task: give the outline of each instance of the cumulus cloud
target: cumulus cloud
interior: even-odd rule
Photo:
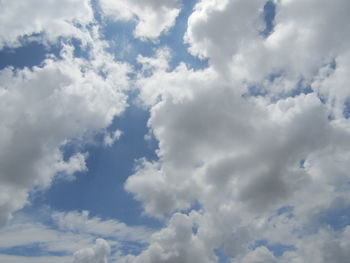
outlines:
[[[0,212],[1,224],[5,223],[11,212],[18,210],[26,204],[28,192],[34,188],[44,188],[49,186],[52,179],[57,173],[64,173],[70,176],[76,172],[86,170],[85,159],[85,154],[78,153],[65,161],[61,149],[70,139],[77,139],[105,128],[111,123],[114,117],[121,114],[126,106],[126,99],[123,93],[128,86],[128,66],[113,62],[112,58],[99,47],[93,49],[91,61],[73,56],[74,48],[66,45],[61,54],[62,59],[50,58],[46,59],[41,66],[19,70],[9,67],[0,71],[0,98],[1,118],[0,131],[2,135],[0,141],[1,148],[0,153],[1,160],[0,171],[1,190],[0,199]]]
[[[94,247],[90,248],[86,248],[79,250],[78,251],[74,253],[74,258],[73,263],[107,263],[107,256],[110,252],[110,247],[107,242],[103,239],[97,239],[95,244]]]
[[[185,41],[190,44],[189,50],[191,53],[200,57],[209,58],[212,64],[222,69],[226,67],[227,62],[231,60],[232,56],[237,53],[242,48],[254,41],[259,41],[259,33],[264,27],[264,23],[262,13],[262,8],[265,2],[264,0],[255,0],[251,1],[237,0],[218,1],[214,0],[203,0],[198,2],[188,20],[188,25],[185,37]]]
[[[62,0],[64,1],[49,0],[44,2],[36,0],[20,1],[2,0],[0,3],[2,14],[0,20],[0,49],[4,46],[20,46],[22,37],[32,37],[41,34],[45,41],[54,41],[61,37],[74,37],[84,39],[89,35],[78,28],[93,22],[94,18],[92,9],[89,0]],[[25,9],[25,15],[22,14]]]
[[[347,114],[349,97],[349,50],[348,1],[285,0],[273,1],[277,11],[270,34],[262,34],[265,24],[263,11],[266,1],[260,0],[200,0],[189,18],[185,39],[191,53],[196,56],[209,59],[208,67],[200,70],[190,69],[183,63],[170,71],[171,51],[167,48],[159,48],[152,57],[138,56],[137,61],[140,65],[134,84],[139,90],[139,100],[151,113],[147,124],[151,133],[158,141],[157,160],[140,159],[136,165],[134,174],[126,180],[125,187],[143,206],[146,215],[164,220],[164,227],[150,237],[148,247],[138,255],[117,255],[117,263],[154,263],[219,262],[218,251],[226,256],[230,262],[258,263],[291,262],[327,262],[346,263],[349,257],[347,248],[350,240],[348,222],[337,228],[324,216],[349,211],[350,127]],[[0,110],[2,118],[0,146],[0,214],[4,222],[11,213],[25,204],[28,192],[34,187],[46,187],[56,173],[62,171],[69,174],[86,169],[83,152],[73,156],[67,162],[59,149],[71,138],[83,137],[87,132],[106,128],[114,117],[122,112],[126,105],[123,90],[128,86],[126,65],[115,63],[96,52],[92,61],[75,58],[66,46],[62,60],[49,58],[38,68],[18,70],[8,68],[1,71]],[[153,39],[172,26],[179,11],[178,1],[146,1],[142,5],[133,0],[116,2],[100,0],[104,15],[119,20],[136,20],[135,37]],[[118,234],[122,239],[145,243],[146,232],[130,235],[126,225],[114,221],[91,218],[86,213],[55,213],[54,219],[61,229],[72,232],[100,235],[106,239]],[[91,242],[73,255],[75,262],[105,262],[109,251],[109,245],[101,239],[91,248]],[[106,135],[105,145],[112,144],[120,135],[116,133]]]
[[[145,71],[139,74],[137,82],[142,103],[150,109],[149,129],[159,142],[158,161],[152,162],[142,160],[135,173],[126,181],[125,188],[143,203],[145,213],[154,217],[186,215],[191,211],[192,227],[187,228],[188,234],[206,248],[200,252],[202,262],[217,262],[214,249],[219,249],[234,262],[323,262],[332,261],[341,263],[346,262],[346,252],[342,249],[349,240],[344,229],[339,233],[334,230],[324,230],[324,224],[320,215],[345,210],[350,205],[348,180],[350,131],[347,117],[344,113],[349,96],[347,86],[348,39],[341,37],[344,42],[340,42],[336,23],[348,19],[345,13],[335,11],[348,6],[348,1],[339,1],[330,7],[326,1],[316,2],[324,16],[312,19],[319,14],[312,8],[316,3],[312,1],[276,1],[277,8],[273,31],[267,36],[260,34],[264,25],[262,10],[266,1],[218,1],[203,0],[198,3],[189,19],[185,40],[190,44],[189,51],[196,55],[210,59],[208,69],[194,71],[181,64],[171,72],[168,68],[169,54],[162,48],[151,58],[138,58]],[[136,257],[129,257],[127,262],[136,262],[152,258],[156,262],[187,262],[185,251],[175,245],[172,250],[178,252],[178,258],[169,258],[163,244],[153,238],[148,249]],[[321,240],[330,239],[330,243],[314,244],[312,238]],[[158,235],[163,235],[173,227],[170,222]],[[274,250],[277,245],[284,248],[278,256]],[[256,246],[260,240],[265,240],[266,246]],[[317,254],[320,258],[310,259],[312,254]],[[323,21],[329,21],[326,27],[322,27]],[[338,20],[334,18],[336,13],[341,16]],[[182,241],[172,241],[180,245]]]
[[[282,99],[274,103],[267,103],[264,98],[243,98],[233,87],[222,85],[217,75],[207,70],[192,72],[181,66],[173,72],[158,71],[148,80],[152,83],[159,83],[160,78],[164,88],[160,90],[161,98],[151,108],[151,117],[148,124],[159,141],[158,155],[161,160],[157,163],[143,162],[133,176],[129,177],[126,183],[126,189],[135,194],[136,198],[144,203],[145,212],[153,216],[158,216],[188,209],[198,201],[204,210],[200,214],[198,231],[196,235],[211,251],[215,248],[223,246],[225,253],[232,256],[248,253],[250,245],[264,234],[260,225],[262,220],[268,220],[271,213],[280,207],[291,205],[296,208],[302,218],[309,209],[326,209],[330,202],[337,194],[331,189],[327,189],[328,181],[323,181],[321,172],[315,170],[321,163],[316,159],[335,155],[329,155],[328,151],[337,147],[340,155],[344,154],[342,148],[349,135],[348,129],[330,122],[327,117],[327,109],[315,94],[304,94],[291,98]],[[311,200],[315,196],[316,186],[325,188],[317,200]],[[146,90],[141,96],[145,96],[145,101],[151,101]],[[340,177],[336,184],[343,184],[347,179]],[[306,168],[299,165],[303,160],[308,163]],[[215,256],[206,254],[207,260]],[[339,140],[339,134],[343,134],[343,140]],[[325,179],[330,175],[322,173]],[[347,165],[345,159],[341,165]],[[306,204],[301,200],[308,200]],[[151,245],[148,251],[153,250]]]
[[[151,245],[144,252],[137,256],[128,256],[116,262],[125,263],[131,262],[140,263],[142,262],[147,263],[162,263],[180,262],[187,263],[191,262],[200,263],[204,263],[215,262],[207,257],[211,254],[205,247],[201,240],[191,233],[193,224],[191,217],[183,214],[174,213],[170,220],[167,227],[163,229],[159,232],[154,234],[151,239]]]
[[[163,1],[155,0],[148,0],[144,1],[130,0],[117,1],[109,0],[100,0],[101,7],[105,15],[111,19],[125,21],[136,21],[136,27],[134,31],[134,35],[136,38],[147,39],[154,39],[164,32],[165,32],[175,24],[175,21],[180,12],[180,5],[178,0]]]
[[[265,26],[262,11],[266,1],[223,1],[216,5],[216,1],[206,0],[199,2],[189,19],[185,39],[190,45],[189,49],[192,54],[210,59],[212,65],[227,78],[241,79],[259,87],[278,94],[295,89],[296,84],[303,80],[304,87],[310,85],[317,71],[336,60],[343,60],[342,58],[347,52],[349,26],[341,27],[340,24],[346,24],[347,16],[345,12],[349,7],[348,1],[342,0],[330,3],[326,1],[273,1],[276,6],[276,15],[273,22],[274,28],[268,36],[261,35],[261,31]],[[316,5],[319,12],[314,11]],[[220,33],[216,28],[221,28]],[[228,24],[232,26],[223,26]]]

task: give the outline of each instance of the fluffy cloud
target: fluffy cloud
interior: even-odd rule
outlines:
[[[43,2],[38,0],[18,1],[4,0],[0,2],[2,13],[0,20],[0,49],[4,46],[20,46],[21,38],[26,37],[36,37],[32,35],[42,34],[45,41],[53,41],[60,37],[74,37],[84,39],[89,36],[76,26],[78,25],[83,26],[93,22],[93,12],[91,8],[89,0],[64,0],[62,1],[50,0]],[[26,14],[23,15],[24,9]]]
[[[349,257],[349,222],[339,226],[327,219],[335,214],[349,213],[350,127],[346,112],[349,99],[349,65],[348,1],[285,0],[275,1],[276,11],[273,30],[267,35],[262,34],[265,26],[263,11],[266,1],[224,0],[200,0],[189,19],[185,39],[192,54],[209,60],[209,67],[201,70],[192,70],[182,63],[172,71],[169,66],[171,52],[166,48],[159,48],[153,57],[138,56],[140,71],[136,75],[135,84],[139,90],[139,100],[150,112],[148,123],[150,132],[159,142],[158,161],[139,160],[134,174],[125,181],[125,189],[141,202],[147,215],[164,220],[165,226],[150,237],[148,247],[138,255],[119,255],[114,258],[121,263],[139,263],[218,262],[220,252],[231,262],[257,263],[262,262],[328,262],[345,263]],[[96,51],[91,62],[73,57],[67,47],[62,60],[47,59],[40,68],[17,70],[9,68],[2,71],[0,78],[2,82],[0,110],[3,121],[1,128],[0,175],[0,214],[5,220],[11,212],[23,206],[30,188],[47,186],[58,171],[69,174],[86,169],[83,152],[64,160],[60,148],[71,138],[80,138],[89,132],[105,128],[125,107],[124,89],[127,84],[127,68]],[[146,1],[143,6],[133,0],[116,2],[101,0],[101,6],[105,15],[120,20],[136,20],[135,38],[156,38],[173,24],[179,10],[177,1]],[[145,243],[146,232],[130,235],[126,225],[114,221],[89,218],[88,213],[55,213],[54,218],[62,230],[101,236],[120,235],[122,239]],[[109,249],[105,241],[99,239],[93,248],[91,242],[75,254],[75,262],[105,262]],[[117,133],[106,136],[107,145],[119,137]]]
[[[254,0],[250,1],[238,0],[227,0],[223,1],[211,0],[203,0],[198,2],[189,18],[187,31],[185,37],[185,41],[191,45],[189,49],[192,54],[210,59],[212,65],[217,66],[220,70],[224,70],[227,66],[227,62],[243,47],[249,45],[253,41],[259,41],[259,33],[264,29],[264,23],[262,13],[262,8],[265,2],[264,0]]]
[[[165,32],[175,24],[175,20],[180,12],[179,0],[162,1],[156,0],[146,0],[141,2],[136,0],[124,0],[120,1],[106,0],[100,0],[101,6],[104,14],[112,19],[125,21],[132,20],[136,20],[136,27],[134,31],[134,36],[143,39],[153,39],[158,37],[161,33]]]
[[[159,232],[154,234],[151,239],[151,244],[148,249],[138,256],[128,256],[117,262],[124,263],[132,262],[139,263],[143,262],[146,263],[163,263],[180,262],[187,263],[191,262],[200,263],[206,263],[215,262],[207,258],[211,253],[205,249],[205,247],[201,240],[191,233],[193,224],[191,217],[181,214],[176,213],[172,217],[169,222],[167,227],[163,229]]]
[[[106,241],[102,239],[97,239],[95,244],[94,247],[90,248],[85,248],[78,251],[74,253],[74,258],[73,263],[107,263],[107,256],[110,252],[110,247]]]
[[[344,114],[349,95],[347,73],[349,40],[342,36],[344,42],[340,42],[336,23],[348,19],[343,12],[335,11],[348,5],[347,1],[337,1],[336,6],[330,6],[324,1],[316,3],[324,16],[313,19],[317,14],[312,8],[314,1],[276,1],[277,11],[274,30],[267,36],[262,35],[263,26],[262,11],[265,1],[210,1],[204,0],[199,2],[189,20],[186,39],[193,54],[209,58],[209,68],[202,70],[192,71],[182,64],[170,72],[168,67],[169,53],[164,49],[159,50],[153,58],[138,58],[144,69],[137,82],[140,89],[140,99],[150,110],[151,115],[148,124],[151,132],[159,142],[158,161],[152,163],[142,159],[135,174],[128,178],[124,187],[143,203],[145,212],[154,217],[170,216],[170,223],[157,234],[167,241],[167,234],[173,227],[171,221],[181,213],[185,218],[190,210],[192,226],[187,228],[188,236],[206,249],[196,251],[203,262],[216,262],[215,249],[219,249],[234,262],[324,262],[331,261],[343,263],[347,255],[344,248],[349,241],[346,228],[337,233],[330,223],[323,222],[322,216],[345,210],[350,206],[350,200],[348,196],[350,133],[348,120]],[[172,240],[172,251],[177,251],[177,257],[173,258],[167,253],[167,247],[156,239],[152,239],[150,247],[137,257],[128,257],[126,262],[146,261],[152,258],[154,262],[187,262],[186,251],[181,248],[182,240]],[[251,92],[250,88],[262,89],[261,95]],[[324,19],[329,22],[326,27],[320,26]],[[313,243],[315,239],[332,241]],[[267,246],[257,246],[262,239]],[[313,254],[319,255],[318,259],[310,259]],[[330,230],[325,230],[324,224],[329,224]],[[333,18],[336,14],[340,14],[339,20]],[[276,247],[281,247],[280,253],[276,253]]]
[[[92,61],[73,57],[74,49],[70,46],[66,46],[61,53],[62,59],[49,58],[44,61],[42,65],[29,69],[17,70],[10,67],[3,69],[0,73],[0,99],[1,118],[0,131],[1,135],[0,142],[1,149],[0,174],[1,188],[0,201],[0,218],[1,224],[5,223],[12,212],[21,208],[26,203],[28,192],[35,187],[40,188],[48,187],[54,175],[61,173],[71,175],[75,172],[86,170],[84,154],[79,153],[68,160],[64,160],[61,148],[72,138],[78,139],[107,127],[116,115],[121,114],[126,105],[126,99],[123,93],[128,84],[128,66],[117,63],[98,46],[91,51]]]
[[[328,1],[274,1],[276,6],[276,15],[273,22],[274,27],[271,33],[267,36],[260,34],[265,26],[262,12],[265,1],[241,1],[235,0],[218,2],[211,0],[204,0],[199,2],[189,19],[185,40],[190,44],[190,50],[192,54],[209,58],[213,66],[227,78],[231,78],[243,80],[277,93],[282,93],[292,90],[300,80],[311,81],[320,68],[332,63],[334,59],[341,60],[347,51],[348,36],[347,15],[345,11],[349,8],[349,2],[345,0],[338,0],[330,4]],[[269,80],[272,75],[274,81],[268,81],[265,86],[262,80]],[[316,5],[319,12],[314,11]],[[283,78],[275,78],[281,74]],[[228,24],[232,26],[222,26]],[[307,82],[305,86],[311,83]]]

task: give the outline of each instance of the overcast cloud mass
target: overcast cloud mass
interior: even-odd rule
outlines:
[[[348,0],[119,0],[0,0],[0,181],[0,261],[8,263],[285,263],[350,263],[350,24]],[[141,142],[135,139],[138,131]]]

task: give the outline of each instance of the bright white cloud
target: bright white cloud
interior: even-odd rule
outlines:
[[[126,106],[124,91],[128,86],[128,66],[113,62],[112,58],[106,54],[98,47],[93,49],[91,61],[72,57],[73,48],[67,45],[62,52],[63,59],[50,58],[45,60],[42,66],[30,69],[16,70],[10,67],[3,69],[0,73],[0,100],[1,118],[0,131],[2,135],[0,141],[1,150],[0,173],[0,219],[2,225],[12,213],[25,205],[28,192],[35,187],[44,188],[49,186],[53,176],[59,172],[71,175],[78,171],[86,171],[85,160],[85,155],[79,153],[64,162],[61,149],[71,138],[80,139],[84,136],[91,134],[107,127],[117,115],[121,114]],[[99,73],[103,71],[104,77]]]
[[[18,1],[6,0],[2,0],[0,3],[2,14],[0,18],[0,49],[4,46],[16,46],[20,45],[21,38],[26,36],[31,37],[36,34],[42,34],[45,41],[54,41],[61,37],[74,37],[84,39],[89,36],[76,26],[78,25],[83,26],[93,22],[94,19],[92,10],[89,0],[49,0],[45,1],[35,0]]]
[[[120,1],[108,0],[100,0],[102,10],[106,16],[114,20],[129,21],[136,21],[136,27],[134,31],[134,35],[136,38],[147,39],[154,39],[164,32],[165,32],[175,24],[175,21],[180,12],[180,5],[178,0],[169,0],[165,1],[159,0],[146,0],[141,2],[137,0],[124,0]]]

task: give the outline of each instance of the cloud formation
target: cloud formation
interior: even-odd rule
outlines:
[[[69,140],[82,138],[107,127],[112,121],[114,117],[121,114],[126,106],[126,98],[123,93],[128,86],[128,78],[129,66],[120,63],[116,63],[98,45],[91,53],[92,59],[75,58],[73,54],[75,49],[67,44],[61,53],[62,59],[48,58],[39,66],[19,70],[9,67],[0,71],[0,99],[1,118],[0,131],[2,135],[0,139],[0,165],[0,193],[0,224],[4,224],[13,212],[21,208],[26,204],[28,193],[35,188],[47,188],[57,172],[72,176],[76,172],[86,170],[85,155],[81,153],[71,156],[69,160],[64,160],[62,148]]]
[[[110,247],[106,241],[102,239],[97,239],[95,244],[94,247],[90,248],[85,248],[78,251],[74,253],[74,258],[73,263],[107,263],[107,256],[110,252]]]
[[[160,0],[146,0],[141,2],[137,0],[124,0],[120,1],[106,0],[100,0],[101,7],[104,14],[111,19],[125,21],[136,21],[136,27],[134,31],[134,35],[136,38],[147,39],[155,39],[175,25],[175,21],[180,12],[180,4],[178,0],[158,1]]]
[[[110,219],[106,220],[96,217],[90,216],[88,211],[77,212],[79,211],[60,212],[49,209],[43,209],[34,216],[23,213],[17,213],[11,223],[0,229],[0,260],[6,262],[26,262],[26,257],[15,256],[7,252],[15,248],[27,249],[28,250],[35,248],[41,252],[28,258],[28,262],[58,262],[62,263],[73,262],[91,262],[96,263],[105,262],[108,256],[112,260],[120,257],[120,250],[128,246],[127,242],[135,242],[143,244],[147,244],[153,230],[139,226],[129,226],[117,220]],[[57,254],[63,255],[59,258]]]
[[[149,135],[158,141],[157,160],[138,159],[134,172],[125,182],[125,190],[141,203],[145,215],[161,220],[165,225],[155,233],[141,227],[130,227],[117,221],[90,217],[88,212],[54,213],[52,219],[60,230],[79,235],[79,239],[64,235],[65,240],[78,240],[79,247],[69,250],[57,240],[57,233],[49,228],[42,232],[52,251],[63,246],[66,252],[74,253],[74,262],[106,263],[111,249],[113,261],[121,263],[215,263],[223,256],[229,263],[296,263],[300,262],[323,263],[329,262],[344,263],[349,259],[350,234],[348,218],[336,223],[335,218],[343,220],[342,214],[348,215],[350,208],[350,181],[349,66],[350,60],[349,1],[303,0],[284,0],[268,1],[276,7],[271,32],[264,34],[266,23],[264,16],[265,0],[199,0],[189,17],[184,41],[192,55],[208,60],[207,68],[194,70],[182,62],[172,70],[170,47],[158,47],[152,56],[138,55],[134,69],[117,61],[106,50],[106,42],[100,40],[99,27],[94,22],[89,4],[85,1],[63,1],[69,8],[73,4],[84,8],[56,14],[50,23],[42,17],[35,28],[20,21],[8,38],[2,39],[2,45],[19,45],[21,36],[42,33],[50,40],[75,35],[74,30],[78,30],[90,49],[88,58],[76,57],[72,46],[63,41],[62,58],[48,57],[40,66],[22,69],[6,68],[0,71],[0,133],[0,223],[4,224],[12,213],[25,205],[30,191],[48,187],[55,176],[60,173],[71,178],[75,172],[87,170],[86,153],[79,152],[67,159],[63,157],[62,147],[72,139],[80,139],[107,128],[115,117],[121,115],[126,106],[126,92],[131,85],[138,90],[138,102],[151,113],[148,121]],[[101,0],[99,4],[105,17],[118,21],[132,21],[136,23],[134,38],[155,40],[173,26],[180,11],[180,1],[117,1]],[[118,242],[136,242],[148,246],[137,255],[124,253]],[[104,145],[109,147],[122,134],[117,130],[110,134],[105,132]],[[7,235],[9,244],[29,244],[23,236],[17,239]],[[23,231],[28,236],[43,226],[26,225]],[[17,4],[9,4],[4,12],[14,14],[19,10]],[[24,259],[2,255],[9,262]],[[4,25],[14,19],[4,17]],[[55,34],[47,33],[56,28]],[[134,78],[131,84],[129,72]]]
[[[138,61],[151,71],[139,75],[140,100],[150,109],[151,116],[148,123],[150,130],[159,142],[158,161],[152,162],[142,159],[135,174],[128,178],[125,187],[143,204],[146,214],[160,218],[170,218],[167,226],[157,234],[165,244],[153,239],[148,249],[129,262],[147,261],[150,256],[154,262],[194,262],[186,258],[186,251],[179,248],[184,241],[174,236],[172,251],[177,251],[177,258],[172,258],[164,247],[167,242],[167,233],[173,231],[173,220],[179,216],[179,211],[185,218],[190,211],[189,235],[206,249],[198,250],[200,262],[218,262],[217,248],[234,262],[327,262],[331,258],[340,263],[346,262],[347,227],[336,230],[319,216],[349,209],[350,203],[347,195],[349,178],[348,170],[350,130],[347,117],[344,113],[349,95],[345,83],[349,83],[345,77],[349,40],[339,35],[335,24],[348,16],[336,10],[347,9],[348,1],[338,1],[330,6],[326,1],[316,2],[322,13],[322,21],[314,9],[314,1],[276,1],[276,14],[273,31],[267,36],[261,34],[264,24],[262,11],[266,1],[218,1],[203,0],[198,3],[189,19],[185,40],[190,44],[189,51],[196,55],[210,59],[208,69],[194,71],[181,64],[171,72],[167,66],[168,56],[160,49],[153,58],[143,58]],[[333,244],[315,243],[310,239],[325,240],[325,235]],[[283,247],[279,255],[276,246]],[[316,260],[309,255],[320,255]],[[257,246],[262,241],[267,245]]]
[[[92,9],[89,0],[65,0],[61,1],[49,0],[44,2],[39,0],[18,1],[2,0],[0,3],[2,14],[0,20],[0,48],[7,46],[13,47],[21,45],[21,42],[25,37],[53,42],[62,37],[72,37],[85,39],[88,35],[79,28],[93,22],[94,18]],[[25,10],[25,15],[22,14]]]

